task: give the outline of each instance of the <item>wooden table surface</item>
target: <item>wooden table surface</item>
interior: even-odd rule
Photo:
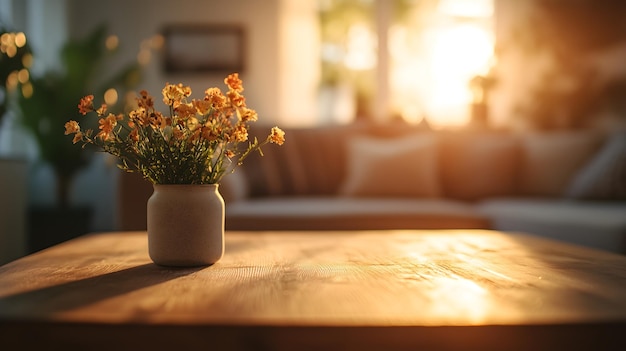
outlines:
[[[155,266],[147,255],[147,235],[143,232],[119,232],[88,235],[34,254],[0,267],[0,350],[27,349],[43,345],[48,349],[184,349],[321,350],[337,349],[382,350],[540,350],[583,349],[598,350],[621,349],[626,345],[626,257],[520,234],[472,230],[447,231],[289,232],[227,232],[225,257],[213,266],[177,269]]]

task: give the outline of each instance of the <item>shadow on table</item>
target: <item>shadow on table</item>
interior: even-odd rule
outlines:
[[[0,319],[13,315],[18,315],[22,317],[45,315],[67,311],[99,302],[100,301],[175,279],[194,273],[207,267],[179,268],[165,268],[150,263],[121,270],[41,288],[0,298]]]

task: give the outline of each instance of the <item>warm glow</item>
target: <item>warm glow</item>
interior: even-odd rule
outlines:
[[[19,81],[18,79],[18,75],[17,71],[12,71],[8,76],[6,82],[6,86],[9,91],[13,90],[18,87],[17,86]]]
[[[119,44],[119,39],[117,36],[113,35],[112,35],[106,38],[105,45],[107,49],[112,51],[113,50],[117,49],[117,48]]]
[[[29,71],[26,69],[22,69],[18,72],[17,76],[19,83],[24,84],[28,82],[29,80]]]
[[[29,53],[26,53],[22,58],[22,62],[23,66],[29,68],[32,66],[33,62],[33,55]]]
[[[22,93],[24,97],[28,99],[28,98],[32,97],[33,93],[33,87],[31,83],[30,82],[26,82],[28,83],[22,85]]]
[[[104,97],[105,103],[108,105],[113,105],[117,103],[118,99],[118,94],[116,90],[112,88],[110,89],[109,89],[105,92]]]
[[[26,37],[24,33],[22,32],[20,32],[16,34],[14,39],[15,43],[15,45],[19,48],[24,47],[26,44]]]
[[[344,63],[347,68],[354,70],[366,70],[374,68],[377,62],[376,55],[376,40],[372,32],[364,25],[354,25],[349,29],[346,48],[347,51],[344,59]]]
[[[157,34],[152,37],[150,41],[150,45],[152,49],[159,50],[163,48],[165,39],[164,39],[163,35],[159,35]]]
[[[440,0],[438,8],[438,12],[451,16],[476,18],[479,17],[491,17],[493,14],[493,0]]]
[[[470,121],[470,106],[473,99],[470,81],[477,75],[487,74],[493,61],[493,33],[485,16],[490,16],[493,11],[491,0],[475,1],[441,1],[433,17],[440,19],[424,30],[417,21],[418,32],[409,25],[405,27],[395,27],[390,30],[389,46],[392,59],[391,75],[392,109],[408,122],[416,123],[425,118],[434,129],[465,126]],[[459,16],[464,20],[457,20]]]
[[[431,33],[430,62],[431,87],[427,107],[427,114],[432,117],[430,121],[431,125],[440,127],[447,126],[459,126],[469,123],[468,107],[472,100],[472,94],[469,84],[470,80],[477,74],[484,74],[488,71],[490,60],[493,54],[493,42],[488,32],[477,26],[467,24],[437,29]]]
[[[148,65],[151,59],[151,51],[148,49],[141,49],[138,54],[137,56],[137,60],[140,65]]]

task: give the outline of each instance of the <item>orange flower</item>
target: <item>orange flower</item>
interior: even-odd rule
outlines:
[[[138,129],[132,129],[130,133],[129,134],[129,138],[134,141],[136,142],[140,140],[139,139]]]
[[[192,104],[188,104],[182,103],[176,107],[175,110],[178,114],[178,115],[182,120],[186,120],[196,115],[197,110],[196,109]]]
[[[65,123],[65,135],[71,134],[72,133],[76,133],[80,132],[80,128],[79,123],[73,120],[71,120]]]
[[[147,112],[145,108],[144,107],[140,107],[136,109],[129,112],[129,119],[134,122],[138,122],[140,125],[144,126],[148,124]]]
[[[168,84],[164,85],[166,86],[162,89],[163,101],[166,105],[171,106],[175,108],[180,104],[181,104],[183,99],[191,94],[191,90],[189,86],[184,86],[180,83],[176,85]]]
[[[97,137],[99,137],[105,141],[110,139],[112,135],[114,127],[117,125],[117,118],[114,114],[110,114],[105,118],[101,118],[99,121],[99,129],[101,130],[97,135]]]
[[[210,102],[212,108],[219,110],[223,109],[225,107],[226,103],[226,98],[223,94],[219,88],[213,87],[215,88],[210,88],[205,91],[205,100]]]
[[[180,129],[176,127],[177,128],[173,128],[173,136],[175,140],[182,140],[184,137],[184,132]]]
[[[207,100],[197,100],[193,99],[192,103],[196,110],[198,114],[202,115],[206,115],[210,112],[212,105],[211,107],[211,102]]]
[[[252,109],[246,108],[244,107],[237,111],[239,115],[241,121],[244,122],[256,121],[258,120],[258,116],[256,111]]]
[[[102,104],[100,108],[96,110],[98,116],[102,116],[106,113],[107,109],[107,105],[106,104]]]
[[[97,114],[98,128],[83,131],[77,121],[69,120],[65,125],[65,134],[74,134],[73,143],[91,144],[121,158],[120,168],[138,172],[155,184],[178,182],[193,184],[218,184],[234,161],[238,167],[250,154],[269,143],[284,144],[286,134],[278,127],[273,128],[265,140],[249,142],[249,122],[255,122],[259,118],[256,111],[246,106],[243,84],[237,72],[223,79],[229,90],[223,91],[216,87],[207,89],[202,100],[191,99],[191,88],[182,84],[165,84],[162,90],[163,101],[167,106],[167,113],[155,110],[153,97],[143,89],[136,97],[136,107],[126,114],[114,115],[104,103],[94,110],[94,95],[87,95],[80,100],[77,110],[84,115],[90,112]],[[195,164],[199,167],[187,167]]]
[[[285,132],[278,127],[272,127],[269,139],[271,143],[274,143],[278,145],[282,145],[285,141]]]
[[[233,73],[224,79],[224,83],[232,90],[238,92],[242,92],[244,89],[242,84],[242,80],[239,77],[238,73]]]
[[[230,90],[227,94],[228,97],[232,105],[232,106],[239,107],[245,107],[245,97],[236,91],[235,91]]]
[[[146,109],[150,109],[154,107],[154,103],[153,99],[146,90],[141,90],[140,93],[140,97],[136,99],[137,102],[139,107]]]
[[[83,115],[85,115],[89,112],[93,111],[93,102],[94,96],[92,95],[87,95],[81,99],[78,105],[79,112]]]
[[[240,142],[244,142],[248,140],[248,131],[245,125],[241,124],[240,124],[235,127],[235,128],[232,133],[231,140],[232,141]]]

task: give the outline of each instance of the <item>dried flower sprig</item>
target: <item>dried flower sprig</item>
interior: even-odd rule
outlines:
[[[243,93],[243,83],[236,72],[224,79],[229,91],[225,94],[217,87],[206,89],[203,100],[188,99],[192,93],[190,87],[179,84],[166,84],[162,91],[163,102],[169,109],[167,116],[154,108],[154,100],[148,92],[142,90],[137,98],[137,107],[126,115],[109,113],[105,104],[95,108],[93,94],[82,98],[78,106],[79,112],[84,115],[95,112],[99,118],[98,133],[90,129],[83,131],[77,121],[71,120],[65,124],[65,135],[73,134],[73,143],[91,144],[120,159],[119,168],[129,172],[137,172],[155,184],[217,184],[227,172],[240,165],[252,152],[257,151],[262,155],[261,147],[269,143],[281,145],[285,142],[285,134],[279,127],[273,127],[265,140],[248,140],[249,123],[257,121],[258,117],[256,111],[247,107]]]

